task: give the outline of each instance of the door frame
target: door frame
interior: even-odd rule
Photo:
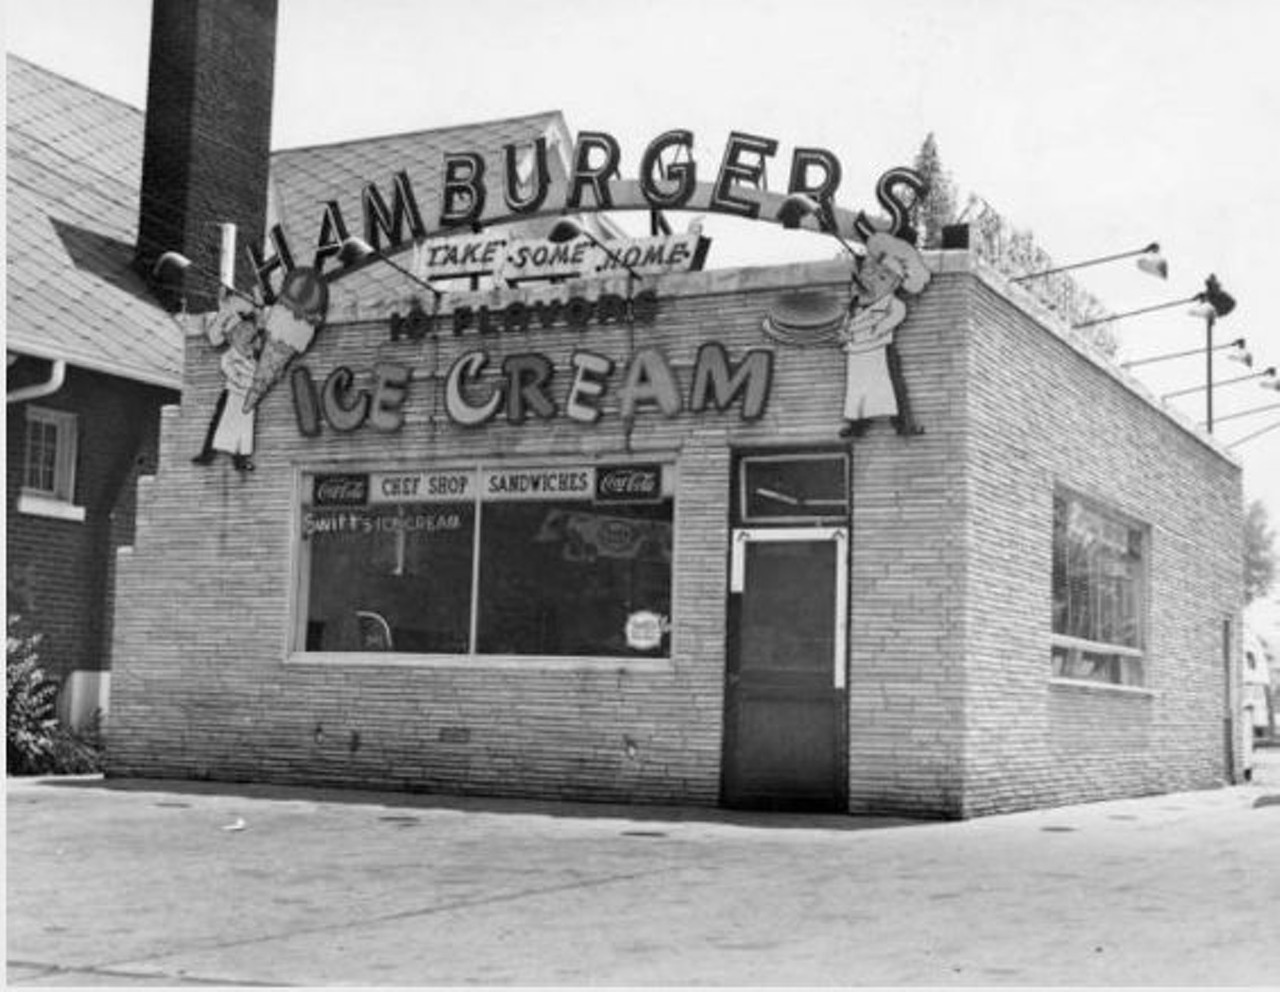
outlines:
[[[745,589],[747,546],[752,543],[813,542],[833,542],[835,547],[833,656],[831,660],[829,690],[839,696],[831,741],[838,776],[832,798],[838,811],[846,807],[848,791],[848,712],[850,527],[842,525],[817,524],[808,526],[738,527],[731,530],[726,616],[731,626],[727,631],[724,676],[723,729],[721,753],[721,805],[729,805],[731,751],[739,746],[737,726],[733,725],[735,713],[734,682],[739,636],[740,598]]]
[[[735,528],[731,534],[729,589],[731,595],[742,594],[745,584],[745,546],[749,543],[834,541],[836,545],[835,620],[833,671],[833,689],[847,689],[848,647],[849,557],[848,528],[843,526],[768,527]]]

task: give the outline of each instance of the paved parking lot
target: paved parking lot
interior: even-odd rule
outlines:
[[[1263,753],[1254,783],[1218,790],[1085,805],[956,823],[937,823],[472,800],[192,783],[79,780],[8,780],[8,977],[11,985],[298,984],[309,985],[541,984],[1214,985],[1280,983],[1280,945],[1275,924],[1280,891],[1280,751]]]

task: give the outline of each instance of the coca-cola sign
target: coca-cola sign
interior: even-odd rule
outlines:
[[[362,506],[367,504],[369,499],[369,474],[326,474],[316,475],[314,479],[313,502],[314,506]]]
[[[662,499],[662,466],[657,464],[629,464],[598,467],[596,475],[596,502],[652,502]]]

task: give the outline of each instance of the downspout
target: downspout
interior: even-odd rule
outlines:
[[[49,377],[45,382],[37,383],[22,387],[6,394],[6,400],[7,404],[23,402],[43,398],[57,392],[61,389],[65,381],[66,371],[66,360],[57,358],[53,362]]]

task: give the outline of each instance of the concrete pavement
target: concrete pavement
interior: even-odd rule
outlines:
[[[1092,804],[952,824],[483,800],[180,782],[10,779],[7,784],[8,983],[27,985],[413,985],[458,984],[971,985],[1278,984],[1280,974],[1280,751],[1260,752],[1254,783],[1225,789]]]

